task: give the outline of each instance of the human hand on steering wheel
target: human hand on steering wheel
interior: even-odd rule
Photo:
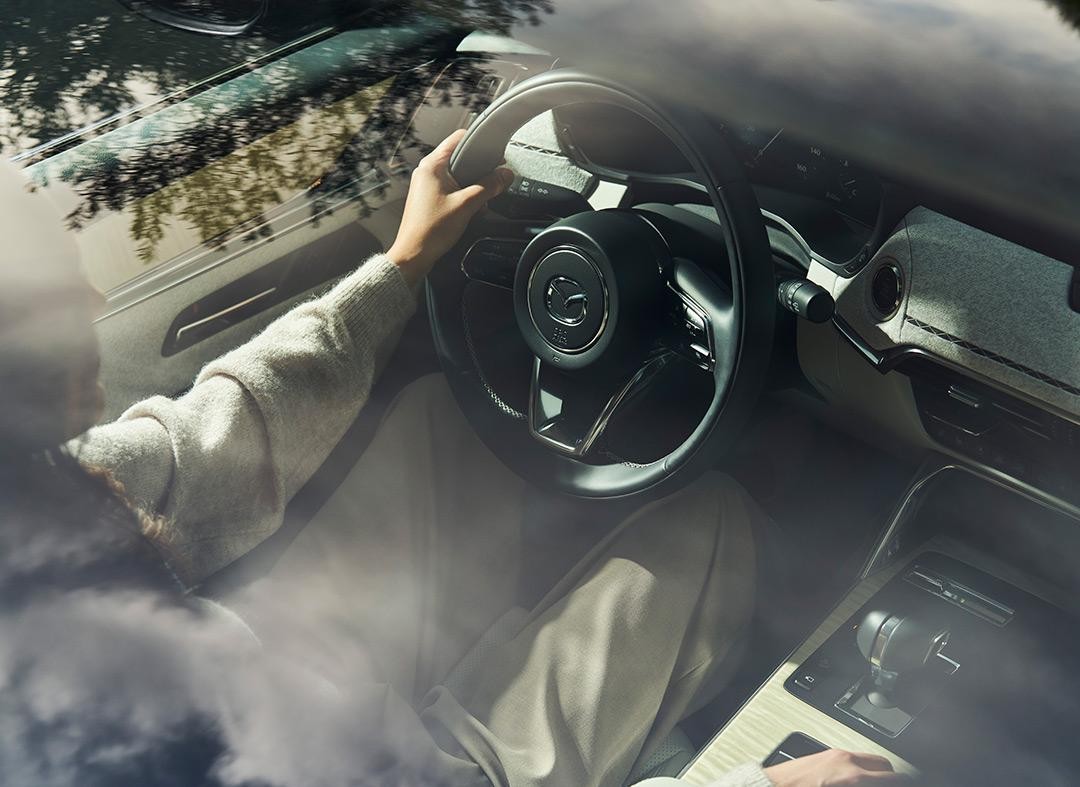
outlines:
[[[461,188],[449,173],[449,165],[453,152],[466,133],[462,128],[450,135],[422,160],[412,174],[410,186],[398,234],[387,255],[399,268],[409,284],[415,287],[423,280],[437,261],[458,242],[472,217],[491,199],[504,191],[512,183],[514,175],[508,168],[499,167],[476,183]]]

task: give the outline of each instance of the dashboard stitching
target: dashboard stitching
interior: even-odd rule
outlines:
[[[562,151],[554,150],[538,146],[511,140],[509,145],[516,148],[528,151],[565,159],[567,157]]]
[[[934,326],[909,316],[905,316],[905,321],[913,326],[932,334],[961,348],[1014,370],[1034,379],[1075,396],[1080,396],[1080,389],[1050,376],[960,338]]]

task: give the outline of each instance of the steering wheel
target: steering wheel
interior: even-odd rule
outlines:
[[[707,121],[680,107],[667,107],[614,82],[571,69],[559,69],[525,81],[495,101],[472,124],[451,159],[450,172],[461,186],[473,183],[499,165],[511,136],[527,121],[548,110],[576,103],[605,103],[633,112],[660,130],[682,154],[712,206],[695,209],[653,202],[628,209],[583,210],[544,227],[485,211],[475,219],[461,245],[431,275],[426,289],[435,347],[457,401],[479,436],[507,466],[537,486],[583,497],[602,498],[671,491],[712,466],[732,442],[761,391],[770,359],[776,306],[771,254],[758,206],[740,165]],[[501,361],[485,361],[485,345],[502,347]]]

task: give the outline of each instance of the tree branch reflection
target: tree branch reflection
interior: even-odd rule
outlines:
[[[59,180],[78,197],[67,218],[70,229],[81,232],[102,221],[124,217],[130,242],[126,259],[115,259],[95,283],[108,289],[138,274],[137,268],[157,264],[197,244],[213,249],[238,236],[253,240],[268,233],[267,216],[297,195],[307,193],[313,217],[344,195],[356,199],[365,215],[386,187],[372,189],[370,174],[384,168],[393,152],[425,151],[410,122],[421,101],[470,103],[484,70],[482,58],[471,57],[443,73],[466,26],[501,32],[522,20],[535,25],[553,8],[550,0],[423,1],[413,4],[432,16],[416,16],[398,7],[364,19],[378,31],[360,47],[349,32],[322,42],[59,153],[32,166],[36,182],[47,186]],[[0,118],[0,143],[9,147],[49,138],[138,103],[141,94],[167,91],[191,78],[193,65],[242,59],[257,53],[261,42],[186,35],[190,47],[159,53],[160,36],[150,35],[122,47],[106,41],[125,25],[145,25],[110,0],[111,15],[77,15],[70,5],[51,1],[42,12],[27,0],[17,0],[16,29],[0,46],[4,86],[17,83]],[[398,45],[386,31],[418,23],[425,33]],[[66,66],[46,75],[41,68],[51,46]],[[328,68],[325,80],[318,77],[321,67],[335,58],[348,60],[348,68]]]

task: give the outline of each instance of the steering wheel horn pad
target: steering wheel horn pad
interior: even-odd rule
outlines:
[[[526,314],[518,316],[523,335],[535,354],[557,363],[564,353],[571,354],[583,352],[596,343],[606,326],[609,307],[606,283],[595,264],[580,251],[572,247],[559,247],[543,256],[531,269],[520,267],[517,276],[521,278],[527,309]],[[536,335],[542,337],[543,342],[535,342]]]
[[[579,214],[559,221],[537,235],[526,247],[518,263],[514,284],[515,315],[523,338],[536,357],[563,370],[580,370],[602,359],[620,358],[622,365],[640,360],[643,326],[647,325],[661,285],[659,270],[668,253],[656,231],[642,217],[630,211],[606,210]]]

